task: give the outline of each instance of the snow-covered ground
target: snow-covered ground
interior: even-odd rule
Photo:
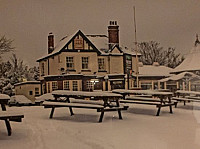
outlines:
[[[196,149],[200,149],[200,103],[191,103],[184,106],[179,103],[178,108],[174,109],[174,114],[169,114],[169,108],[163,108],[159,117],[155,117],[156,109],[154,106],[140,105],[130,105],[129,111],[122,111],[123,120],[119,120],[118,117],[117,112],[106,112],[102,123],[98,123],[99,114],[96,110],[78,109],[74,109],[75,115],[73,116],[69,116],[69,110],[66,108],[55,109],[54,119],[49,119],[50,109],[45,109],[42,107],[37,106],[33,107],[6,107],[10,111],[23,112],[25,116],[22,123],[10,122],[13,130],[12,136],[7,136],[7,132],[5,126],[4,121],[0,121],[0,148],[3,149],[56,149],[123,149]]]

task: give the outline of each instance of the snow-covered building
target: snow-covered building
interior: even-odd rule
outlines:
[[[53,91],[58,89],[71,90],[111,90],[117,88],[128,88],[133,86],[135,78],[132,76],[128,78],[129,82],[127,84],[127,73],[135,72],[136,68],[136,54],[132,51],[126,49],[128,48],[122,48],[119,43],[119,26],[117,25],[117,21],[110,21],[108,28],[108,36],[104,35],[86,35],[80,30],[74,33],[73,35],[64,37],[54,48],[54,37],[52,33],[48,35],[48,54],[38,59],[40,72],[40,80],[42,84],[42,93],[49,93]]]
[[[160,80],[160,82],[164,82],[168,87],[170,86],[174,88],[174,90],[178,89],[185,90],[200,90],[200,76],[199,78],[200,72],[200,63],[199,59],[200,55],[200,42],[197,34],[196,40],[194,46],[189,52],[186,56],[185,60],[178,66],[170,72],[174,75],[168,78]]]
[[[141,63],[139,63],[139,87],[143,89],[164,89],[164,83],[160,83],[159,80],[167,77],[171,76],[170,72],[174,69],[168,67],[159,65],[157,62],[154,62],[153,65],[144,65]]]
[[[177,74],[183,72],[192,72],[196,74],[200,74],[200,60],[199,62],[200,54],[200,42],[198,38],[198,35],[197,38],[195,42],[194,46],[189,52],[186,56],[184,61],[171,72],[172,73]]]
[[[41,94],[41,85],[40,81],[25,81],[27,82],[22,82],[14,84],[15,90],[15,95],[23,95],[33,102],[35,101],[35,97],[40,96]]]

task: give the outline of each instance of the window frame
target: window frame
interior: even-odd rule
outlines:
[[[98,58],[98,71],[105,71],[106,70],[105,67],[105,58]],[[100,68],[100,66],[102,67],[104,68]]]
[[[72,56],[67,56],[66,59],[66,69],[69,70],[74,70],[74,57]]]
[[[72,90],[74,91],[78,91],[78,81],[74,81],[76,80],[72,81]]]
[[[88,70],[89,68],[89,57],[83,57],[81,58],[82,64],[82,69],[84,70]]]

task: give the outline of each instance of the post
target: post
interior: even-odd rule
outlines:
[[[136,23],[135,10],[135,6],[133,7],[134,9],[134,21],[135,35],[135,44],[136,58],[136,83],[137,87],[139,87],[138,74],[139,74],[138,71],[138,55],[137,51],[138,53],[137,48],[137,42],[136,29]]]

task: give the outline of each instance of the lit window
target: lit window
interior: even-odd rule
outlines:
[[[74,81],[72,82],[73,84],[73,91],[78,91],[78,81]]]
[[[89,81],[87,81],[87,89],[92,90],[93,88],[93,82]]]
[[[52,82],[52,91],[57,90],[58,89],[57,82]]]
[[[63,84],[63,89],[65,90],[69,90],[69,81],[64,81]]]
[[[105,70],[105,63],[104,58],[98,58],[98,70]]]
[[[82,69],[88,69],[88,61],[89,63],[88,59],[90,58],[86,57],[82,57]]]
[[[74,61],[73,57],[66,57],[66,65],[67,69],[74,69]]]

